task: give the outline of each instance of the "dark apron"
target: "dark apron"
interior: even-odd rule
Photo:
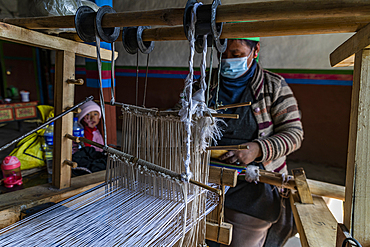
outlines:
[[[225,207],[229,208],[234,210],[272,223],[276,222],[280,214],[281,205],[279,192],[275,186],[263,183],[250,183],[243,180],[238,180],[236,187],[230,188],[226,194],[225,201]],[[251,107],[249,106],[242,107],[236,108],[232,112],[239,115],[239,119],[226,119],[227,127],[223,133],[223,137],[217,144],[221,146],[228,145],[237,145],[248,142],[258,138],[258,125]],[[243,94],[240,102],[254,102],[253,92],[248,84]],[[264,169],[263,164],[253,162],[248,165],[257,165],[260,169]]]

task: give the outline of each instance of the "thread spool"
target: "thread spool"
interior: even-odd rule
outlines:
[[[83,6],[79,7],[75,15],[75,28],[77,33],[81,40],[85,42],[95,42],[95,26],[96,12],[91,8],[87,6]]]
[[[220,39],[221,34],[223,26],[223,22],[221,23],[216,23],[216,17],[217,7],[222,4],[220,0],[214,0],[211,5],[202,5],[198,7],[196,15],[197,15],[197,21],[195,27],[195,33],[196,39],[195,44],[195,48],[198,53],[200,53],[204,50],[202,49],[203,43],[203,36],[208,34],[207,41],[207,46],[210,47],[212,46],[212,42],[218,51],[222,53],[226,50],[227,44],[227,39]],[[183,20],[184,30],[186,36],[188,39],[188,31],[190,27],[191,16],[191,12],[197,0],[189,0],[185,8]]]
[[[104,6],[100,7],[96,15],[96,29],[99,36],[101,40],[111,43],[115,41],[116,41],[119,36],[120,31],[120,27],[107,28],[103,28],[102,25],[102,20],[105,14],[110,13],[116,13],[116,12],[112,7],[108,6]]]
[[[149,54],[154,48],[154,41],[143,41],[142,36],[143,31],[146,29],[151,29],[151,27],[149,26],[139,26],[137,30],[137,44],[140,51],[145,54]]]
[[[125,49],[129,54],[136,54],[139,49],[142,53],[146,54],[149,54],[154,48],[154,41],[143,41],[142,36],[143,30],[152,28],[149,26],[140,26],[138,27],[127,27],[123,28],[122,33],[122,42]]]

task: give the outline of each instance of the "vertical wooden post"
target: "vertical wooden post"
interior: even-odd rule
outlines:
[[[370,246],[370,194],[368,188],[370,188],[370,170],[369,161],[370,139],[370,50],[363,50],[356,53],[355,59],[354,76],[352,91],[351,107],[350,126],[347,163],[346,182],[346,191],[344,213],[344,225],[353,232],[353,237],[357,239],[363,246]]]
[[[72,142],[63,136],[68,133],[71,134],[73,127],[73,114],[68,114],[55,122],[54,137],[54,153],[53,168],[52,185],[60,189],[70,187],[71,183],[71,167],[62,163],[65,160],[71,160],[72,154]],[[61,113],[66,107],[74,105],[74,96],[75,84],[67,84],[67,79],[75,79],[75,52],[60,51],[56,51],[55,68],[54,106],[54,111],[56,115]]]
[[[116,106],[113,106],[106,104],[105,107],[106,124],[107,130],[107,144],[110,144],[117,145],[117,135],[116,110]],[[103,93],[105,101],[110,101],[111,97],[111,88],[103,88]],[[101,133],[103,136],[103,132],[101,128]]]

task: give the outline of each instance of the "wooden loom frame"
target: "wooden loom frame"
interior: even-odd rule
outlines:
[[[367,34],[370,30],[370,16],[366,12],[369,8],[349,8],[345,6],[334,8],[337,5],[344,4],[334,0],[322,1],[316,4],[316,15],[309,16],[312,20],[304,20],[299,18],[313,12],[304,12],[304,8],[299,8],[296,12],[290,3],[284,6],[283,2],[299,4],[303,1],[280,1],[281,8],[277,12],[276,5],[272,4],[264,6],[259,3],[245,4],[254,10],[248,13],[250,19],[263,21],[225,26],[227,30],[241,33],[241,27],[252,36],[269,36],[325,33],[358,32],[333,52],[330,57],[332,66],[342,66],[355,65],[351,107],[349,143],[348,151],[344,223],[346,227],[352,231],[354,237],[364,246],[370,246],[370,233],[369,216],[365,213],[370,210],[370,195],[365,192],[370,183],[366,177],[370,171],[366,164],[369,145],[368,137],[370,130],[366,121],[370,116],[368,108],[370,101],[370,72],[368,68],[370,64],[370,38]],[[71,158],[71,142],[65,139],[64,134],[72,132],[72,115],[68,115],[55,123],[55,149],[61,152],[55,152],[53,178],[53,186],[64,190],[58,191],[48,191],[48,185],[34,187],[0,196],[0,228],[13,223],[19,219],[21,209],[31,207],[49,201],[57,202],[93,187],[97,183],[104,182],[104,172],[95,173],[78,178],[70,179],[70,167],[62,163],[66,160]],[[97,56],[95,47],[69,40],[44,34],[5,23],[0,23],[0,39],[33,46],[56,50],[55,81],[55,113],[58,114],[73,104],[74,85],[66,83],[68,79],[75,79],[75,55],[93,58]],[[336,222],[321,197],[312,197],[303,174],[298,171],[295,178],[300,181],[299,190],[300,202],[296,195],[290,197],[301,238],[302,246],[336,246]],[[143,35],[143,40],[163,40],[163,37],[177,29],[164,28],[155,30],[146,30]],[[102,50],[101,55],[103,60],[110,60],[111,51]],[[328,11],[325,7],[325,3],[333,6],[334,11],[329,12],[333,18],[327,17]],[[268,27],[274,24],[274,33],[267,32]],[[182,39],[181,34],[174,38],[172,34],[172,40]],[[140,20],[140,25],[145,25],[148,21]],[[153,12],[151,18],[160,12]],[[287,18],[294,18],[295,20],[282,20]],[[357,2],[366,4],[365,0]],[[225,17],[223,20],[233,21]],[[355,17],[354,9],[358,11]],[[325,237],[323,232],[328,232]],[[162,38],[157,34],[163,34]]]

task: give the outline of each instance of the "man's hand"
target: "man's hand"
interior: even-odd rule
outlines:
[[[246,145],[250,148],[249,149],[237,150],[233,150],[228,152],[221,156],[220,157],[219,159],[227,163],[241,165],[245,165],[250,163],[262,155],[261,149],[259,144],[256,142],[248,142],[241,145]]]

